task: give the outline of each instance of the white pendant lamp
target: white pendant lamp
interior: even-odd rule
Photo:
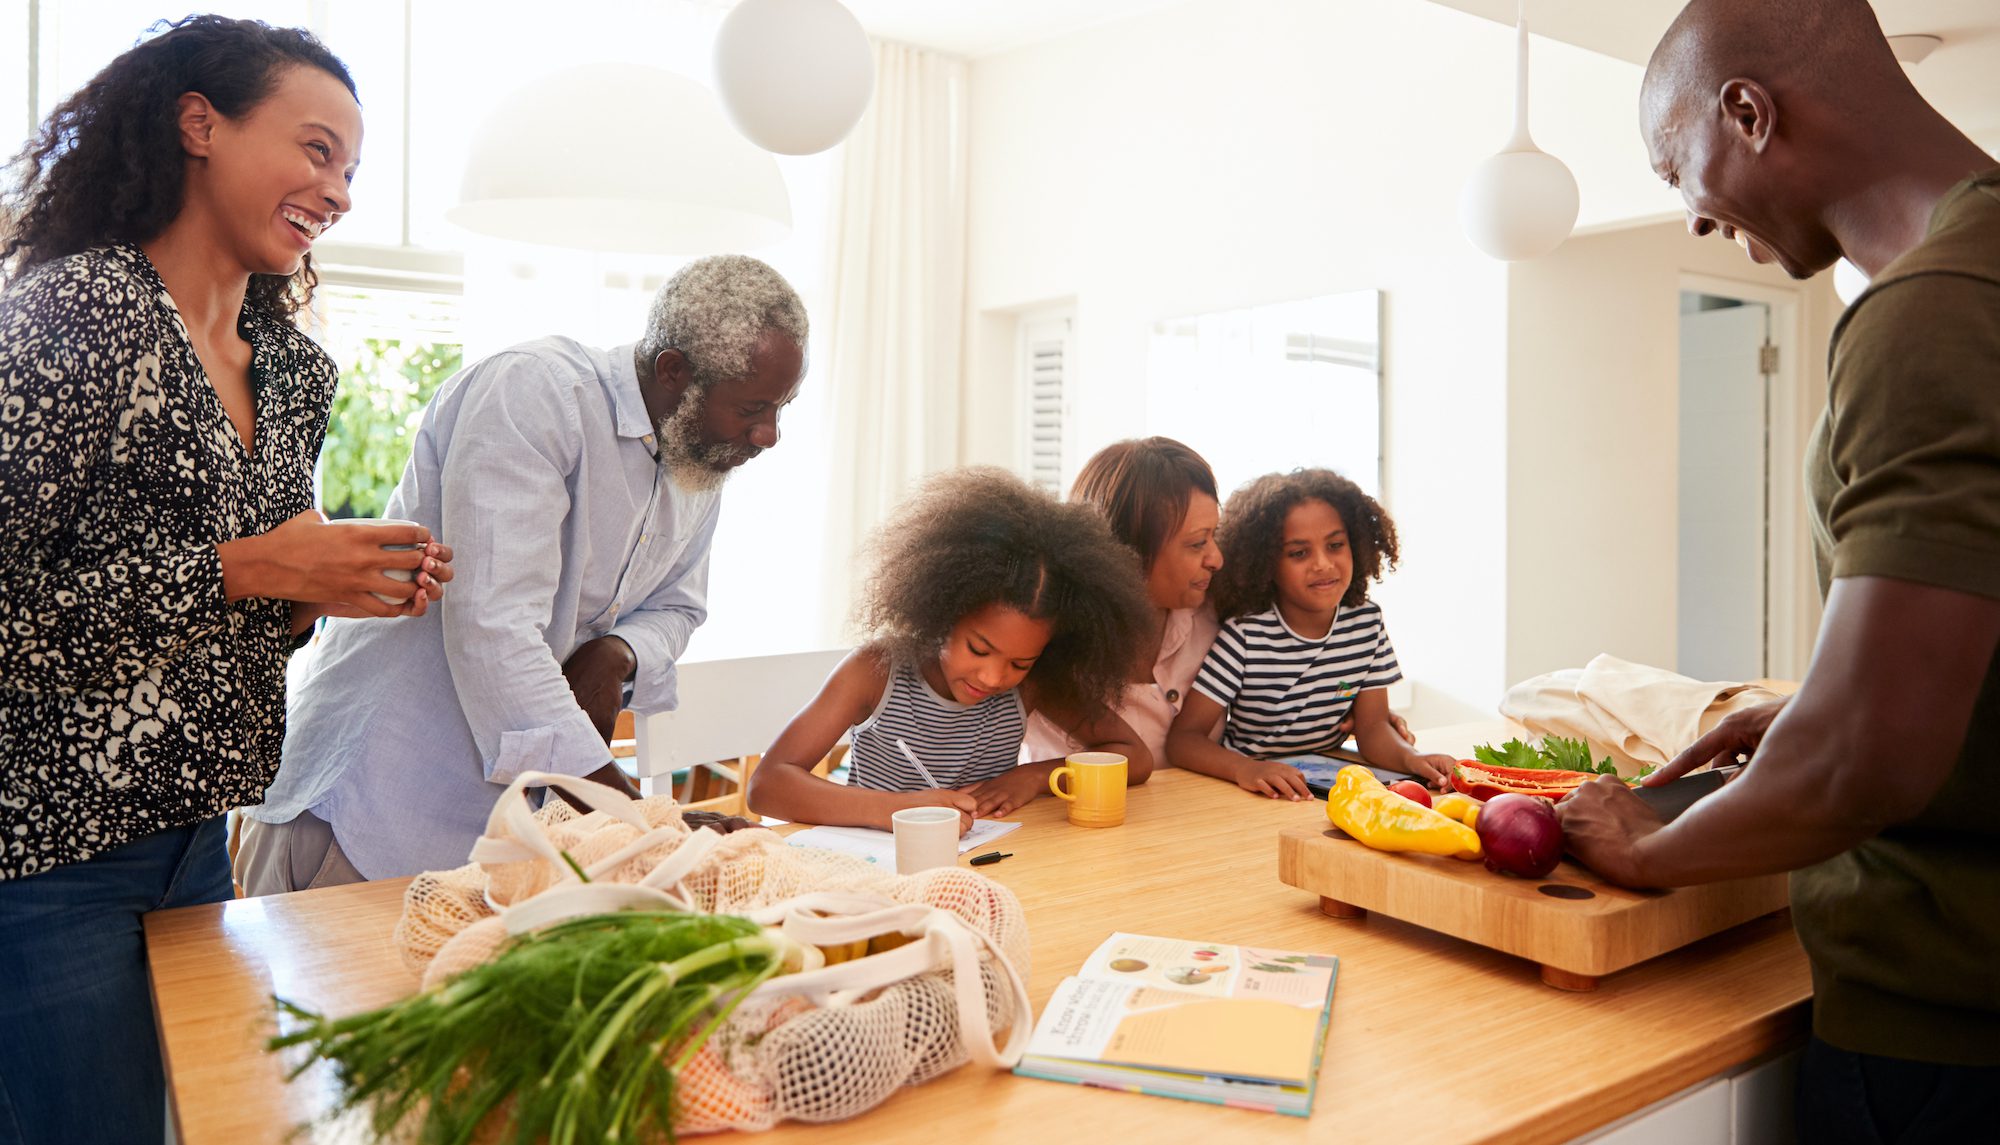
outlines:
[[[1513,136],[1504,149],[1476,166],[1462,192],[1460,206],[1461,224],[1472,243],[1493,258],[1510,261],[1536,258],[1551,252],[1572,232],[1579,209],[1578,187],[1572,174],[1561,161],[1535,147],[1529,132],[1529,36],[1523,0],[1517,11],[1516,113]]]
[[[1849,260],[1844,257],[1836,262],[1833,269],[1833,283],[1837,296],[1843,303],[1850,304],[1866,289],[1870,281],[1870,276]]]
[[[866,33],[852,14],[836,0],[742,0],[721,22],[714,45],[715,84],[728,118],[746,138],[771,152],[792,155],[814,154],[838,144],[858,122],[873,92],[873,55]]]
[[[684,76],[642,65],[609,63],[569,69],[533,82],[503,98],[475,131],[457,205],[445,212],[449,221],[479,235],[598,252],[693,255],[752,250],[778,242],[791,232],[789,196],[775,160],[730,129],[712,92]]]

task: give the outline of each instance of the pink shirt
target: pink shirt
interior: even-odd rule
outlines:
[[[1194,609],[1172,610],[1167,617],[1152,682],[1127,684],[1117,711],[1151,752],[1155,768],[1167,767],[1165,744],[1169,727],[1183,705],[1197,673],[1220,629],[1212,609],[1205,606]],[[1039,713],[1030,716],[1025,737],[1025,760],[1036,761],[1060,758],[1083,747]]]

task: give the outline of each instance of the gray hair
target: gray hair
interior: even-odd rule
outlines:
[[[699,258],[679,270],[661,287],[650,308],[646,330],[634,353],[643,378],[649,376],[660,353],[672,347],[687,357],[695,373],[694,382],[703,388],[750,373],[753,349],[767,331],[777,330],[805,349],[809,325],[804,305],[793,287],[769,265],[752,257],[731,254]]]

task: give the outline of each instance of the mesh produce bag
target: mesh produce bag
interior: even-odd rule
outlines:
[[[633,800],[596,782],[542,773],[524,773],[500,797],[466,867],[420,875],[411,883],[393,939],[427,990],[500,954],[510,938],[573,917],[626,909],[702,911],[748,917],[811,948],[807,969],[767,981],[736,1008],[678,1074],[676,1128],[681,1134],[768,1128],[783,1120],[832,1121],[871,1109],[902,1085],[919,1084],[970,1060],[991,1068],[1011,1068],[1033,1027],[1027,991],[1028,944],[1024,912],[1008,888],[957,866],[898,877],[852,856],[788,845],[773,832],[690,830],[670,796]],[[524,795],[531,784],[572,790],[598,809],[582,815],[560,799],[532,812]]]

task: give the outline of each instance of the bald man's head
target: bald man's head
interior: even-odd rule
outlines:
[[[1795,277],[1808,277],[1840,257],[1840,247],[1820,220],[1827,197],[1852,171],[1852,154],[1914,107],[1927,108],[1895,61],[1867,0],[1691,0],[1669,29],[1651,57],[1641,88],[1641,125],[1655,170],[1683,193],[1693,234],[1720,230],[1758,261],[1775,261]]]
[[[1812,98],[1836,108],[1859,103],[1886,85],[1910,91],[1910,86],[1887,43],[1867,0],[1691,0],[1666,32],[1649,61],[1642,88],[1642,105],[1663,108],[1712,98],[1729,78],[1747,78],[1789,97]]]

